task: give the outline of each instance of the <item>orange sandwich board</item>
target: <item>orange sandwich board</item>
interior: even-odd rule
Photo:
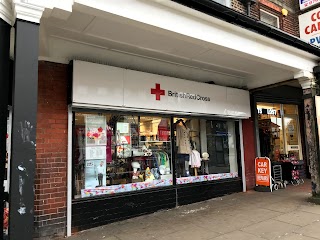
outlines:
[[[265,157],[259,157],[255,159],[255,170],[256,186],[263,186],[270,187],[271,193],[272,191],[271,172],[271,162],[269,158]]]

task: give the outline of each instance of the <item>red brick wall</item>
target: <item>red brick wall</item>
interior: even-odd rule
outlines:
[[[255,140],[254,129],[254,122],[251,118],[247,120],[243,120],[242,125],[243,135],[244,155],[245,169],[246,179],[247,189],[252,189],[255,185],[255,172],[254,161],[256,157],[256,150],[255,146],[256,146]]]
[[[298,0],[282,0],[282,3],[278,0],[264,0],[261,2],[259,1],[251,6],[251,17],[256,19],[260,19],[260,15],[259,10],[262,9],[267,11],[279,17],[280,23],[280,29],[288,33],[299,37],[299,26],[298,17],[299,9]],[[244,14],[246,14],[246,9],[243,5],[240,0],[232,0],[231,7],[235,10]],[[280,9],[284,8],[288,10],[288,17],[283,17]],[[271,7],[273,4],[274,8]]]
[[[36,152],[37,156],[36,163],[35,190],[35,237],[41,237],[59,235],[64,235],[65,231],[66,221],[67,187],[67,93],[67,84],[68,74],[66,65],[41,61],[39,64],[39,82],[37,128],[37,147]]]

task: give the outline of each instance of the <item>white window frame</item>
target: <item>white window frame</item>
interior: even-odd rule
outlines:
[[[260,13],[262,12],[266,14],[276,18],[277,20],[277,26],[275,27],[280,28],[280,18],[277,16],[269,12],[262,9],[260,9]],[[261,14],[260,15],[260,21],[261,21],[269,25],[271,25],[261,20]],[[271,26],[273,26],[272,24]]]

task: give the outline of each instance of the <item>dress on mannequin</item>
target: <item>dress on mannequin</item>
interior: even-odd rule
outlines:
[[[200,154],[196,149],[196,144],[197,143],[193,142],[193,149],[189,155],[190,156],[189,159],[189,164],[194,170],[194,175],[197,176],[198,174],[198,169],[201,165],[201,159]]]

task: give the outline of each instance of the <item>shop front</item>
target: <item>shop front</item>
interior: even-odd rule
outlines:
[[[308,164],[304,159],[306,159],[304,156],[305,149],[303,136],[304,128],[302,123],[303,121],[302,106],[302,89],[294,88],[287,86],[282,86],[280,87],[272,88],[255,94],[256,104],[256,114],[257,144],[257,151],[261,157],[268,157],[275,164],[292,163],[296,168],[300,170],[299,174],[301,178],[305,178]],[[291,179],[291,173],[286,173],[286,165],[283,165],[283,176],[288,179]],[[266,97],[265,93],[268,93],[269,97]]]
[[[72,167],[73,173],[72,228],[76,231],[159,210],[208,199],[230,193],[242,191],[241,154],[241,120],[250,117],[249,96],[248,91],[207,84],[91,63],[78,61],[73,61],[72,103],[73,129]]]
[[[279,104],[259,102],[257,104],[258,118],[259,132],[260,148],[260,152],[261,156],[269,157],[273,161],[278,161],[288,159],[296,160],[303,159],[302,152],[300,128],[299,120],[298,107],[297,105],[287,104]]]

